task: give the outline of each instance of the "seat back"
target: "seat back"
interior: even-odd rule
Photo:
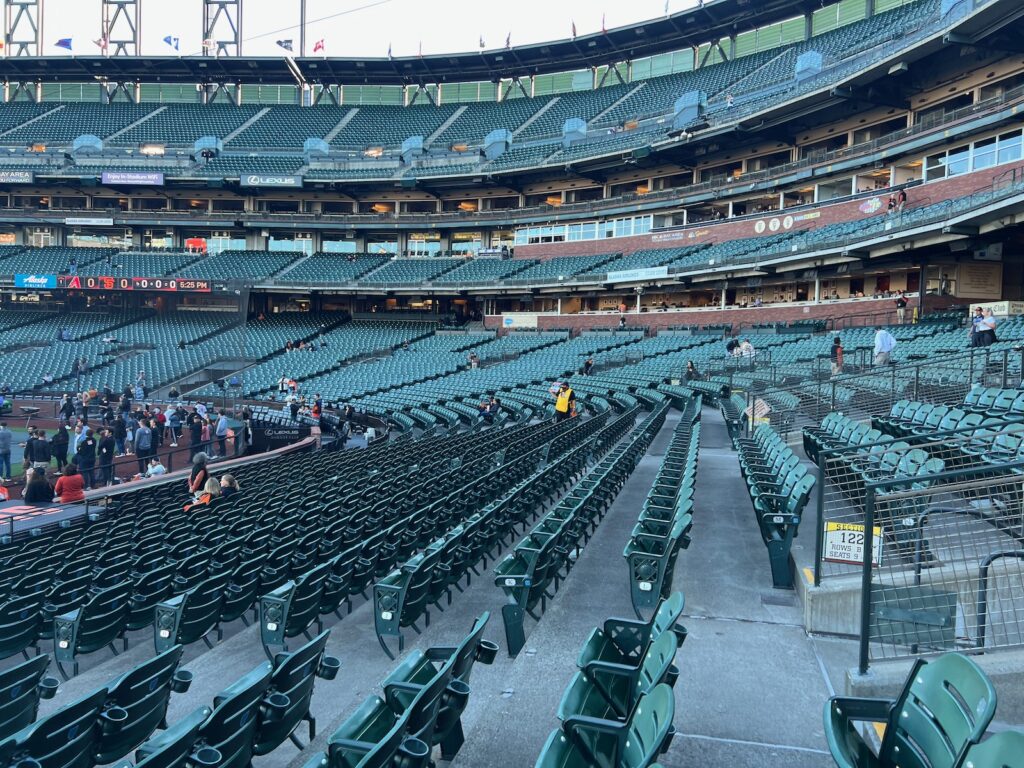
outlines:
[[[96,593],[83,606],[77,634],[75,651],[82,653],[89,653],[105,646],[121,634],[125,628],[129,609],[130,582],[125,581]]]
[[[345,724],[333,735],[328,743],[328,765],[332,768],[387,768],[393,768],[397,756],[406,736],[408,724],[408,715],[404,714],[397,718],[388,732],[381,738],[373,742],[360,741],[358,733],[348,733],[345,729]],[[379,700],[374,697],[365,702],[345,723],[358,723],[366,721],[366,717],[361,715],[372,710]]]
[[[1005,390],[1000,390],[998,394],[994,399],[989,409],[992,411],[1008,411],[1012,406],[1014,402],[1021,393],[1016,389],[1007,389]]]
[[[12,737],[16,752],[29,755],[43,768],[91,768],[95,765],[94,756],[101,728],[109,721],[100,719],[107,696],[107,689],[101,688],[62,708]]]
[[[258,755],[268,754],[285,741],[303,719],[308,718],[315,677],[319,669],[330,632],[325,631],[294,652],[280,653],[275,656],[270,688],[275,693],[288,696],[288,705],[278,712],[264,706],[260,711],[260,719],[254,752]]]
[[[200,736],[209,745],[220,751],[222,759],[217,768],[245,768],[250,765],[259,721],[258,710],[270,684],[272,669],[271,663],[263,663],[236,683],[214,698],[214,711],[200,729]]]
[[[159,733],[141,746],[136,754],[136,768],[186,768],[191,765],[198,765],[196,760],[188,760],[197,746],[200,729],[211,713],[210,707],[201,707],[185,717],[176,721],[167,729]]]
[[[127,711],[127,717],[116,730],[104,730],[100,738],[97,763],[102,764],[110,763],[126,755],[145,741],[164,721],[177,668],[184,647],[176,645],[124,674],[108,686],[109,696],[106,705],[119,707]]]
[[[40,696],[40,685],[50,660],[48,655],[44,654],[29,659],[0,673],[0,740],[5,738],[35,721],[38,712]]]
[[[12,597],[0,606],[0,659],[19,653],[38,642],[42,622],[41,613],[45,594],[41,591],[35,591],[29,594]]]
[[[959,654],[947,654],[929,662],[920,659],[913,668],[903,691],[895,704],[881,744],[880,754],[883,764],[898,764],[903,768],[952,768],[965,749],[983,735],[996,710],[997,696],[992,683],[975,662]]]
[[[621,749],[620,764],[623,768],[647,768],[661,751],[663,744],[673,728],[674,708],[674,693],[668,685],[660,684],[639,700],[628,724],[625,741]]]

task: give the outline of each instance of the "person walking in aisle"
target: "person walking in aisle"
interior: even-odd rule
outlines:
[[[874,364],[877,366],[888,364],[891,360],[891,354],[896,345],[896,340],[889,331],[880,326],[876,326],[874,342]]]

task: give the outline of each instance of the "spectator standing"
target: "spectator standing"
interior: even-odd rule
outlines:
[[[194,459],[202,451],[202,419],[197,412],[190,415],[188,424],[190,436],[190,459]]]
[[[889,364],[891,360],[891,354],[896,344],[896,339],[885,329],[880,326],[876,326],[874,341],[874,362],[875,366]]]
[[[950,282],[949,278],[948,273],[942,273],[939,283],[939,292],[941,296],[946,296],[950,295]]]
[[[12,437],[12,433],[7,428],[6,422],[0,422],[0,482],[10,482],[12,473],[11,469]]]
[[[49,467],[51,460],[51,451],[44,430],[38,430],[35,434],[35,440],[31,441],[32,449],[32,467],[39,469],[45,473]]]
[[[84,500],[84,480],[73,463],[68,463],[64,468],[62,475],[57,480],[54,490],[61,503],[68,503]]]
[[[562,421],[569,418],[575,406],[575,396],[574,392],[567,383],[563,382],[560,384],[555,397],[555,405],[556,421]]]
[[[698,380],[700,377],[699,373],[695,365],[694,361],[691,360],[687,362],[687,366],[685,372],[685,377],[686,381],[691,381]]]
[[[908,301],[904,291],[901,290],[895,301],[896,310],[898,323],[902,325],[905,321],[905,311],[908,304]]]
[[[66,422],[70,422],[75,412],[75,408],[71,396],[67,393],[65,393],[62,398],[59,413],[62,421]]]
[[[997,321],[991,309],[985,309],[979,328],[981,335],[981,346],[989,346],[993,344],[997,341],[996,332]]]
[[[193,464],[190,472],[189,483],[189,492],[194,495],[200,493],[209,477],[209,472],[207,468],[208,457],[206,453],[200,451],[195,454],[193,458]]]
[[[57,428],[51,439],[51,452],[56,463],[56,467],[58,471],[62,470],[67,461],[70,425],[66,424]]]
[[[147,460],[153,453],[152,431],[147,420],[143,419],[139,425],[135,432],[135,453],[138,460],[139,474],[144,473],[147,468]]]
[[[591,375],[592,370],[594,365],[594,361],[592,357],[588,357],[584,364],[583,369],[583,373],[588,376]]]
[[[112,437],[114,438],[116,454],[118,456],[124,455],[127,432],[126,424],[123,417],[117,417],[112,424]]]
[[[170,438],[170,447],[177,447],[178,443],[178,438],[181,428],[182,413],[180,404],[170,407],[166,414],[166,425],[165,432]]]
[[[841,342],[841,338],[837,336],[833,340],[833,344],[830,352],[831,372],[832,376],[836,376],[842,373],[844,360],[844,350]]]
[[[982,328],[982,324],[984,320],[984,313],[982,307],[976,307],[974,314],[971,319],[971,325],[969,331],[969,342],[971,347],[978,347],[983,345]]]
[[[84,439],[80,441],[76,452],[78,467],[82,477],[86,489],[91,489],[94,485],[94,472],[96,461],[97,442],[90,427],[84,430]]]
[[[97,448],[97,462],[99,469],[101,482],[106,486],[112,485],[114,476],[113,465],[116,449],[115,441],[110,429],[102,429],[100,435],[100,439]]]
[[[896,198],[896,207],[898,212],[902,213],[906,204],[907,200],[907,194],[905,189],[901,188],[897,193]]]
[[[218,417],[215,428],[215,432],[218,443],[219,454],[221,458],[227,457],[227,438],[229,429],[228,422],[225,411],[223,409],[218,412]]]

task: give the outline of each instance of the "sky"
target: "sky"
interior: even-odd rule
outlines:
[[[487,49],[502,48],[510,34],[512,46],[568,38],[574,21],[579,36],[601,31],[603,18],[607,29],[665,15],[666,0],[512,0],[502,3],[479,0],[307,0],[307,55],[313,55],[313,44],[322,38],[327,56],[385,57],[390,47],[395,57],[480,50],[481,36]],[[202,51],[202,0],[142,0],[142,56],[197,55]],[[93,42],[101,37],[100,0],[43,0],[43,55],[97,55],[102,50]],[[292,38],[296,56],[299,52],[299,0],[244,0],[243,54],[257,56],[286,55],[275,41]],[[696,5],[699,0],[668,0],[669,11],[674,13]],[[55,44],[62,38],[71,38],[71,53]],[[177,52],[162,40],[168,36],[179,39]]]

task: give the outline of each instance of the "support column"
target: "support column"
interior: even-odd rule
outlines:
[[[242,52],[242,0],[203,0],[203,45],[205,55],[219,55],[240,56]]]
[[[723,287],[721,293],[720,309],[726,309],[727,292],[727,288]]]
[[[820,277],[816,273],[814,283],[814,303],[819,305],[820,301],[820,296],[821,282]]]
[[[40,0],[9,0],[5,3],[4,30],[8,56],[39,56],[42,51],[43,17]]]
[[[102,0],[102,32],[107,45],[104,53],[114,56],[140,56],[141,3],[137,0]]]
[[[562,298],[558,296],[557,301],[557,314],[560,315],[562,314]]]

